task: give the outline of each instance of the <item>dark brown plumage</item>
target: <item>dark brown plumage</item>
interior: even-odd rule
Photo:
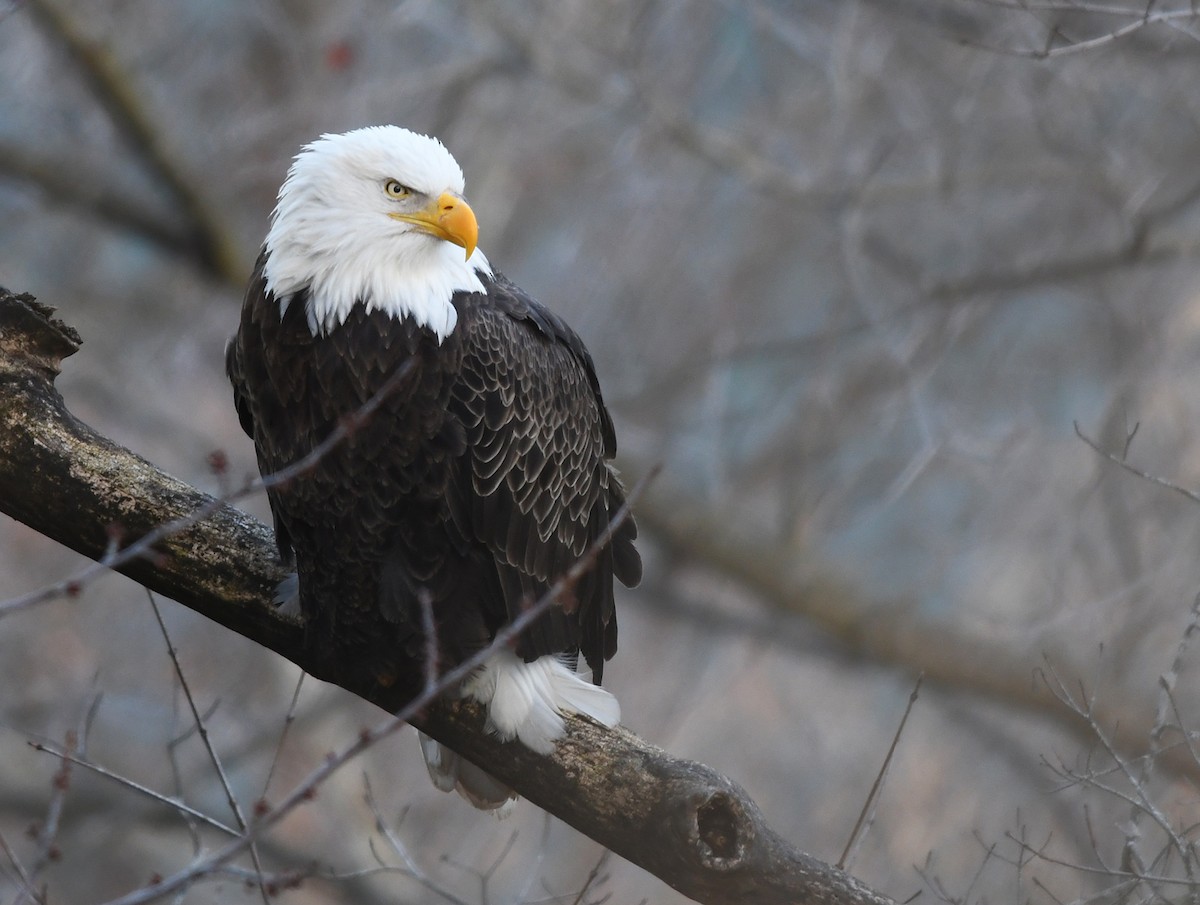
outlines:
[[[306,317],[305,291],[291,298],[283,315],[263,276],[264,253],[248,288],[237,334],[228,348],[226,364],[242,425],[255,442],[262,473],[273,473],[303,458],[402,367],[405,374],[377,411],[307,472],[268,492],[281,556],[296,567],[307,637],[327,675],[420,688],[424,647],[418,594],[429,594],[443,667],[479,649],[530,600],[537,599],[599,536],[623,501],[623,490],[609,463],[616,451],[615,436],[587,349],[570,327],[499,274],[479,274],[487,292],[454,292],[457,325],[441,343],[429,328],[358,303],[341,324],[315,336]],[[597,684],[618,643],[612,578],[632,587],[642,574],[633,520],[627,520],[569,600],[560,602],[522,636],[515,651],[527,662],[545,654],[582,652]]]

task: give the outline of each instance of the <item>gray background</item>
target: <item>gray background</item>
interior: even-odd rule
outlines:
[[[1089,784],[1065,783],[1044,762],[1108,767],[1092,728],[1054,699],[1039,676],[1048,666],[1093,702],[1096,722],[1131,758],[1143,752],[1200,580],[1200,510],[1194,502],[1106,464],[1073,429],[1118,452],[1137,423],[1130,459],[1183,487],[1200,484],[1196,367],[1200,350],[1200,46],[1185,15],[1104,42],[1129,17],[1026,12],[970,2],[498,0],[494,2],[59,0],[0,6],[0,284],[51,303],[86,339],[58,383],[75,414],[172,472],[215,493],[254,471],[252,448],[237,426],[221,363],[245,282],[290,156],[316,134],[387,121],[439,135],[462,163],[488,257],[577,328],[595,355],[630,481],[664,463],[640,511],[648,579],[621,599],[621,649],[608,674],[629,728],[678,755],[704,761],[742,783],[785,837],[825,860],[838,859],[920,672],[927,677],[853,871],[890,895],[1003,900],[1079,897],[1110,882],[1068,865],[1117,864],[1131,805]],[[63,738],[102,691],[88,752],[108,768],[229,820],[223,794],[195,736],[182,698],[144,591],[113,575],[83,593],[0,623],[0,831],[21,858],[35,857],[25,828],[44,819],[56,762],[25,741]],[[270,868],[355,872],[402,860],[380,840],[363,796],[365,772],[384,816],[437,887],[471,903],[573,898],[601,852],[527,803],[503,824],[431,789],[409,729],[346,769],[263,846]],[[166,601],[173,640],[243,804],[261,795],[297,679],[295,668]],[[60,859],[46,873],[53,901],[102,901],[187,862],[194,847],[184,820],[114,781],[75,772],[63,815]],[[378,714],[338,690],[307,680],[270,789],[273,799]],[[69,574],[79,559],[0,516],[0,600]],[[438,896],[394,872],[307,882],[288,902],[436,901]],[[1174,753],[1144,785],[1167,821],[1196,822],[1196,763],[1167,731]],[[615,859],[601,888],[619,902],[681,900],[658,881]],[[1174,698],[1184,724],[1194,726],[1196,667],[1185,650]],[[255,900],[235,875],[192,890],[187,902]],[[1056,24],[1070,40],[1098,43],[1042,60],[1009,52],[1044,48]],[[1065,862],[1012,866],[1021,834]],[[1161,834],[1143,817],[1145,861],[1162,849]],[[224,482],[206,464],[217,448],[233,463]],[[12,864],[0,862],[0,899],[10,899]],[[1111,771],[1093,778],[1127,790]]]

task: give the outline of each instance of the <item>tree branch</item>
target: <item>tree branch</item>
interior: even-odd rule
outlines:
[[[152,590],[176,600],[308,669],[311,659],[302,642],[302,628],[266,603],[283,575],[268,528],[230,506],[219,503],[102,436],[70,414],[53,384],[62,360],[78,348],[80,337],[29,296],[15,296],[0,288],[0,510],[70,548],[98,560],[113,556],[114,538],[139,538],[203,509],[211,514],[160,538],[150,554],[119,563],[117,569]],[[568,718],[568,733],[551,756],[540,756],[517,744],[504,744],[485,731],[481,707],[456,699],[432,706],[418,722],[422,730],[485,768],[525,797],[697,901],[863,905],[890,905],[890,901],[843,872],[794,849],[767,826],[757,807],[733,781],[700,764],[679,760],[622,729],[609,730],[581,718]],[[405,704],[386,689],[349,689],[391,713]]]

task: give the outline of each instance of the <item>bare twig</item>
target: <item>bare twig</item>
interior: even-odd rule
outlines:
[[[1193,636],[1200,627],[1200,594],[1194,598],[1190,611],[1190,618],[1177,646],[1176,652],[1168,670],[1159,679],[1160,691],[1155,722],[1148,736],[1149,750],[1134,781],[1139,790],[1148,788],[1153,777],[1153,771],[1163,750],[1162,738],[1169,727],[1168,722],[1173,715],[1178,721],[1178,712],[1175,706],[1172,691],[1183,666],[1183,662]],[[1191,856],[1191,846],[1178,834],[1171,833],[1171,838],[1179,855],[1189,883],[1194,885],[1196,880],[1194,860]],[[1126,831],[1128,851],[1135,856],[1140,817],[1146,810],[1136,805],[1131,811]],[[1186,729],[1180,721],[1178,727],[1191,751],[1191,743]]]
[[[207,722],[197,706],[195,700],[160,610],[152,592],[147,589],[146,593],[174,668],[175,673],[189,708],[195,728],[217,775],[228,803],[240,830],[245,833],[247,824],[240,805],[233,791],[220,757],[213,744],[208,731]],[[260,857],[256,844],[251,843],[249,850],[258,878],[258,888],[265,905],[269,905]]]
[[[479,881],[479,905],[489,905],[489,884],[496,871],[508,857],[513,849],[518,839],[518,832],[514,830],[509,833],[500,851],[489,866],[482,871],[470,865],[464,864],[448,857],[445,859],[447,863],[472,875]]]
[[[371,850],[380,865],[390,870],[397,870],[421,884],[423,887],[455,905],[473,905],[442,888],[427,875],[416,863],[405,844],[393,827],[385,821],[373,793],[368,777],[364,774],[365,799],[375,819],[376,828],[394,852],[403,862],[403,866],[386,865],[375,848],[373,840],[370,844]],[[407,810],[401,814],[401,823],[407,813]]]
[[[294,722],[299,699],[306,673],[301,671],[298,678],[284,721],[267,776],[264,782],[260,799],[266,801],[271,782],[275,774],[287,737]]]
[[[229,836],[234,837],[238,836],[238,831],[207,814],[192,807],[177,798],[165,795],[96,763],[73,755],[52,743],[44,741],[29,741],[28,743],[33,750],[46,753],[108,779],[131,791],[164,805],[193,820],[200,822]]]
[[[1167,886],[1187,887],[1190,881],[1185,878],[1166,875],[1156,875],[1105,866],[1093,866],[1071,861],[1049,854],[1045,846],[1035,847],[1011,833],[1006,833],[1006,837],[1012,841],[1023,851],[1046,863],[1067,868],[1077,872],[1091,875],[1109,877],[1122,883],[1150,882]]]
[[[40,892],[35,888],[33,879],[13,850],[2,833],[0,833],[0,847],[8,861],[20,884],[20,895],[32,898],[41,905],[45,905],[45,899],[44,892]]]
[[[1143,813],[1149,816],[1158,827],[1180,858],[1187,862],[1190,856],[1188,843],[1178,832],[1150,795],[1148,790],[1130,764],[1117,750],[1102,727],[1096,722],[1091,701],[1086,707],[1067,688],[1064,682],[1051,665],[1047,664],[1043,675],[1053,680],[1049,686],[1052,694],[1078,716],[1087,722],[1089,730],[1131,789],[1129,794],[1089,781],[1090,785],[1100,788],[1127,801],[1136,813]],[[1137,851],[1138,828],[1135,821],[1127,832],[1123,868],[1130,873],[1141,873],[1140,856]]]
[[[1139,9],[1100,3],[1078,2],[1071,0],[1026,3],[1021,0],[977,0],[980,4],[1028,14],[1037,19],[1036,13],[1048,13],[1103,16],[1129,19],[1126,23],[1089,38],[1070,38],[1058,24],[1046,24],[1046,41],[1041,48],[1007,48],[964,39],[962,43],[997,53],[1035,59],[1048,59],[1093,50],[1111,44],[1149,27],[1162,24],[1178,29],[1185,22],[1198,22],[1197,11],[1192,8],[1152,11],[1152,2]],[[1196,35],[1184,31],[1192,38]]]
[[[866,829],[869,825],[868,820],[874,809],[909,716],[918,698],[924,675],[919,675],[907,703],[906,707],[883,762],[870,789],[845,847],[837,863],[838,868],[847,869],[853,855],[866,834]]]
[[[71,761],[64,759],[52,780],[53,791],[47,811],[47,816],[37,835],[37,854],[30,868],[30,877],[34,882],[50,862],[58,859],[57,836],[63,810],[71,781]],[[102,696],[96,695],[81,717],[78,726],[66,734],[65,749],[73,754],[77,751],[81,757],[85,755],[89,730]],[[15,900],[18,904],[24,900],[27,890],[23,890]]]
[[[1105,858],[1088,808],[1084,808],[1084,823],[1096,866],[1083,865],[1051,855],[1044,846],[1038,849],[1009,834],[1022,848],[1047,863],[1070,868],[1080,873],[1111,878],[1115,882],[1102,895],[1123,905],[1140,887],[1150,900],[1166,903],[1172,899],[1162,889],[1185,888],[1194,902],[1197,894],[1195,846],[1190,842],[1195,826],[1177,827],[1157,803],[1152,792],[1155,771],[1166,754],[1178,748],[1184,748],[1194,763],[1199,762],[1191,731],[1185,725],[1173,692],[1195,635],[1200,629],[1200,594],[1193,601],[1188,620],[1168,668],[1159,678],[1159,699],[1154,723],[1147,735],[1145,752],[1135,758],[1122,757],[1097,719],[1095,698],[1081,688],[1074,692],[1051,666],[1041,672],[1042,679],[1055,697],[1086,724],[1090,736],[1101,746],[1107,766],[1093,767],[1090,752],[1084,767],[1043,762],[1069,785],[1094,790],[1128,806],[1128,819],[1117,826],[1122,836],[1120,856],[1116,866]],[[1148,816],[1161,836],[1147,836],[1140,824]],[[1166,734],[1174,728],[1182,737],[1179,742],[1165,743]],[[1150,842],[1161,839],[1166,843],[1155,845],[1152,857],[1148,852]],[[1107,781],[1111,776],[1121,777],[1119,786]]]
[[[171,772],[174,796],[181,801],[185,800],[185,783],[183,773],[180,767],[178,753],[180,747],[197,733],[195,720],[189,722],[186,728],[167,742],[167,754]],[[185,813],[181,813],[191,838],[193,854],[198,856],[203,847],[203,840],[199,830],[199,824]],[[209,706],[208,710],[204,715],[205,722],[214,715],[219,707],[220,699],[215,699]]]
[[[1200,494],[1160,477],[1141,470],[1132,465],[1123,457],[1119,457],[1103,448],[1095,441],[1083,433],[1077,422],[1074,422],[1074,429],[1077,436],[1097,453],[1130,473],[1149,482],[1177,493],[1194,502],[1200,503]]]
[[[1052,664],[1046,663],[1039,673],[1056,699],[1088,724],[1089,731],[1100,744],[1120,775],[1139,793],[1134,800],[1142,800],[1152,814],[1158,812],[1153,804],[1145,800],[1145,790],[1140,788],[1131,765],[1131,761],[1124,758],[1114,749],[1104,729],[1098,724],[1095,714],[1095,699],[1086,695],[1086,690],[1081,687],[1078,697],[1072,692]],[[1159,812],[1157,818],[1165,832],[1172,833],[1168,820]]]
[[[927,888],[931,890],[938,900],[946,905],[964,905],[970,901],[970,894],[979,880],[988,864],[997,857],[994,845],[985,847],[985,854],[963,893],[959,894],[952,894],[946,887],[941,878],[932,872],[933,858],[933,852],[929,853],[924,864],[916,868],[916,872]],[[915,894],[909,901],[916,898]]]
[[[583,905],[584,896],[594,887],[604,882],[607,878],[602,872],[606,865],[611,852],[603,850],[585,880],[584,884],[573,901],[571,905]]]

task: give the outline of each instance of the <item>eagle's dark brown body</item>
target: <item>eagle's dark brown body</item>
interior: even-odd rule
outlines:
[[[307,635],[325,676],[419,689],[425,670],[420,595],[427,594],[434,614],[442,669],[483,646],[528,601],[536,599],[597,539],[623,501],[622,487],[609,465],[616,443],[588,352],[571,328],[499,275],[481,275],[487,294],[459,292],[452,297],[458,323],[441,344],[429,329],[357,304],[342,324],[314,337],[305,314],[305,291],[292,298],[282,319],[279,300],[266,291],[260,257],[226,361],[242,425],[255,442],[262,472],[270,475],[302,458],[374,395],[399,368],[404,374],[377,410],[308,471],[269,492],[280,553],[296,566]],[[604,662],[617,648],[612,578],[634,586],[641,573],[632,521],[626,521],[570,599],[550,610],[516,645],[526,661],[548,653],[581,651],[599,683]]]

